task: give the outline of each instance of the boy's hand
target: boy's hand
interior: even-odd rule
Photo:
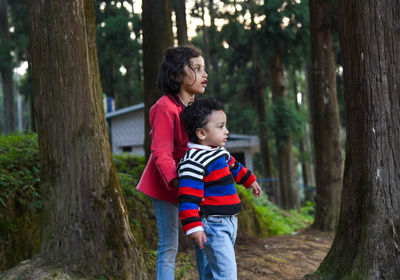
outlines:
[[[255,181],[251,186],[253,190],[253,194],[255,197],[259,197],[261,193],[261,189],[257,181]]]
[[[201,249],[203,249],[203,243],[208,241],[204,232],[205,231],[196,231],[198,232],[191,233],[189,236],[198,246]]]

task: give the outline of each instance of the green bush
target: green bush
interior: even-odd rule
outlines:
[[[12,135],[0,137],[0,269],[7,268],[24,259],[30,258],[34,253],[38,252],[40,244],[40,217],[41,203],[39,191],[39,157],[37,139],[36,134],[28,134],[24,135]]]
[[[243,209],[239,216],[239,235],[244,234],[255,236],[264,237],[285,234],[290,234],[309,225],[313,220],[313,211],[314,207],[311,203],[307,203],[305,207],[303,207],[301,213],[299,213],[295,210],[287,211],[283,210],[268,200],[266,195],[263,191],[259,198],[254,198],[251,189],[247,190],[238,185],[237,190],[242,201]]]
[[[37,139],[35,134],[0,136],[0,270],[8,268],[25,259],[29,258],[40,250],[40,224],[41,204],[39,188],[39,157]],[[135,157],[125,154],[112,156],[118,173],[119,181],[124,195],[134,236],[143,249],[147,261],[151,263],[150,268],[154,268],[155,258],[154,254],[157,244],[156,226],[153,209],[149,198],[135,189],[145,165],[145,157]],[[302,214],[295,211],[285,211],[268,201],[265,193],[256,199],[252,196],[251,190],[246,190],[241,186],[237,187],[244,208],[239,215],[239,235],[247,235],[255,237],[263,237],[291,233],[310,224],[313,218],[313,204],[308,204],[302,208]]]

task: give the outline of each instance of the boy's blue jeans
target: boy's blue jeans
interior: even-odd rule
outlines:
[[[207,242],[203,244],[205,249],[201,250],[196,246],[196,253],[197,263],[200,279],[201,280],[222,280],[220,279],[229,280],[237,280],[237,269],[234,249],[234,245],[237,233],[237,216],[208,216],[202,218],[205,233],[207,237]]]
[[[179,236],[178,219],[178,206],[172,203],[152,198],[152,202],[156,219],[158,234],[157,265],[156,272],[157,280],[175,280],[175,260],[178,249]]]

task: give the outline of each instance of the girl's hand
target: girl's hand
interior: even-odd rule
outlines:
[[[261,194],[261,189],[257,181],[255,181],[251,186],[253,190],[253,194],[255,197],[259,197]]]
[[[204,246],[203,245],[204,242],[207,242],[207,239],[205,234],[204,231],[196,231],[198,232],[191,233],[189,236],[198,246],[201,249],[203,249]]]
[[[176,189],[178,189],[178,186],[179,180],[180,179],[176,178],[172,180],[170,184]]]

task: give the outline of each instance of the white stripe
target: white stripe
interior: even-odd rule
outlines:
[[[196,178],[200,180],[204,179],[203,178],[203,175],[199,175],[199,174],[188,171],[183,171],[185,172],[180,172],[179,177],[187,176]]]
[[[186,235],[190,235],[192,233],[199,231],[204,231],[203,227],[201,226],[197,226],[193,228],[188,230],[186,233]]]
[[[187,168],[203,173],[204,173],[204,169],[197,166],[193,164],[189,161],[187,161],[180,165],[179,169],[181,170]]]

